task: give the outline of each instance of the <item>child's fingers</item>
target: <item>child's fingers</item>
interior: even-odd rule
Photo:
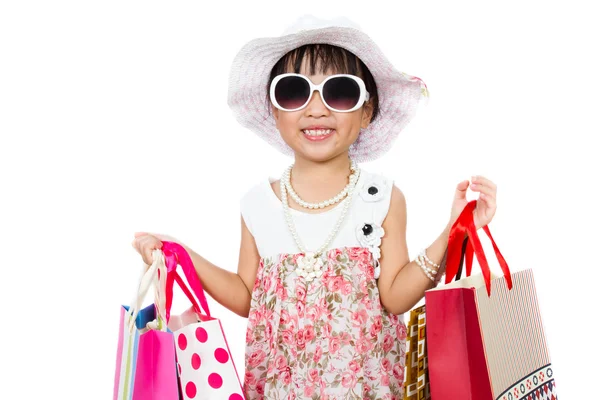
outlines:
[[[144,261],[147,265],[151,265],[153,262],[153,253],[155,249],[159,249],[162,247],[162,243],[151,237],[141,245],[142,250],[141,253],[143,257]]]
[[[490,210],[495,211],[496,207],[496,201],[494,197],[489,196],[484,193],[481,193],[480,195],[480,199],[484,201],[488,208],[488,210]]]
[[[495,190],[497,189],[496,184],[490,180],[482,176],[473,176],[472,178],[472,182],[479,185],[489,187]]]
[[[152,265],[153,261],[153,249],[148,249],[145,251],[144,260],[145,264],[150,265]]]
[[[469,181],[467,180],[463,180],[465,181],[461,181],[457,186],[457,190],[461,190],[462,191],[467,189],[469,185]]]
[[[162,249],[162,242],[157,238],[151,235],[137,237],[132,243],[132,246],[141,254],[143,259],[148,265],[151,264],[152,256],[152,252],[156,249]],[[150,261],[150,263],[147,262]]]
[[[496,193],[495,189],[491,188],[491,187],[479,184],[471,184],[471,190],[486,194],[487,196],[491,197],[495,197],[495,193]]]
[[[145,232],[135,232],[134,235],[134,239],[131,243],[132,247],[137,248],[139,242],[139,238],[141,238],[147,235],[147,233]]]
[[[485,203],[486,207],[485,211],[485,215],[491,218],[494,214],[496,211],[496,199],[487,195],[483,193],[482,192],[479,196],[479,200],[481,200]]]
[[[456,188],[455,194],[455,198],[459,199],[463,199],[466,198],[466,192],[469,187],[469,182],[470,181],[466,180],[459,183]]]

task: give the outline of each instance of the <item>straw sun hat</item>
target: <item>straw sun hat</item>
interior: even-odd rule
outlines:
[[[228,95],[228,103],[239,123],[248,128],[286,155],[293,156],[293,151],[281,138],[270,110],[266,89],[272,68],[285,54],[294,49],[307,44],[330,44],[346,49],[358,57],[367,67],[373,76],[376,84],[379,98],[379,114],[366,129],[362,129],[356,142],[350,147],[349,156],[357,162],[373,161],[385,153],[390,147],[400,132],[414,116],[420,100],[427,95],[427,88],[422,80],[399,71],[392,65],[372,39],[360,30],[356,24],[345,18],[338,18],[327,20],[307,15],[300,18],[280,36],[254,39],[244,45],[233,61],[230,73]]]

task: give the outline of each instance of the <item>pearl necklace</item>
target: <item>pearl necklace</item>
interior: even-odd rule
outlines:
[[[322,209],[330,205],[336,204],[346,197],[351,186],[356,183],[357,177],[357,169],[354,161],[350,159],[350,168],[352,172],[349,178],[349,182],[342,191],[330,199],[319,203],[313,203],[307,202],[300,198],[291,185],[291,171],[293,164],[284,172],[283,181],[287,190],[296,203],[305,208],[312,209]]]
[[[300,239],[295,227],[288,202],[286,186],[283,177],[280,182],[281,199],[287,224],[299,250],[306,255],[298,257],[297,261],[298,267],[296,271],[298,275],[303,277],[308,281],[312,281],[313,279],[322,275],[323,260],[319,257],[331,243],[338,233],[347,213],[353,198],[353,194],[360,175],[360,169],[356,169],[356,179],[351,181],[351,185],[348,189],[347,196],[344,200],[342,212],[333,230],[328,236],[326,241],[319,249],[314,252],[308,252]]]

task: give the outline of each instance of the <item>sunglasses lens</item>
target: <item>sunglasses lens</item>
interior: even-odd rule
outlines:
[[[304,79],[297,76],[287,76],[278,81],[275,88],[275,98],[281,107],[291,110],[298,108],[305,104],[309,97],[310,91],[309,83]]]
[[[324,99],[327,104],[333,108],[339,110],[349,110],[356,106],[360,98],[360,94],[361,92],[360,87],[356,81],[347,77],[337,77],[331,79],[325,83],[323,90]]]

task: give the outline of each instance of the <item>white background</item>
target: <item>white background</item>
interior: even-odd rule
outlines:
[[[238,49],[251,38],[278,35],[298,16],[307,12],[326,17],[342,14],[356,21],[379,45],[398,69],[424,79],[432,97],[383,158],[362,167],[389,175],[404,192],[408,202],[408,243],[412,257],[436,238],[447,221],[456,183],[482,173],[498,184],[498,210],[490,229],[513,271],[533,267],[560,395],[566,399],[594,397],[598,357],[597,333],[591,325],[598,316],[598,190],[599,80],[597,15],[584,2],[528,1],[483,2],[479,1],[255,2],[209,4],[204,2],[104,1],[1,2],[0,11],[0,222],[2,334],[0,349],[2,398],[110,399],[112,392],[120,304],[130,301],[142,263],[130,244],[135,230],[172,234],[217,265],[236,270],[240,232],[239,198],[249,187],[268,175],[277,176],[291,161],[235,122],[226,103],[229,66]],[[212,303],[214,313],[222,319],[237,365],[242,370],[246,321]],[[494,269],[499,271],[492,252],[487,253]]]

